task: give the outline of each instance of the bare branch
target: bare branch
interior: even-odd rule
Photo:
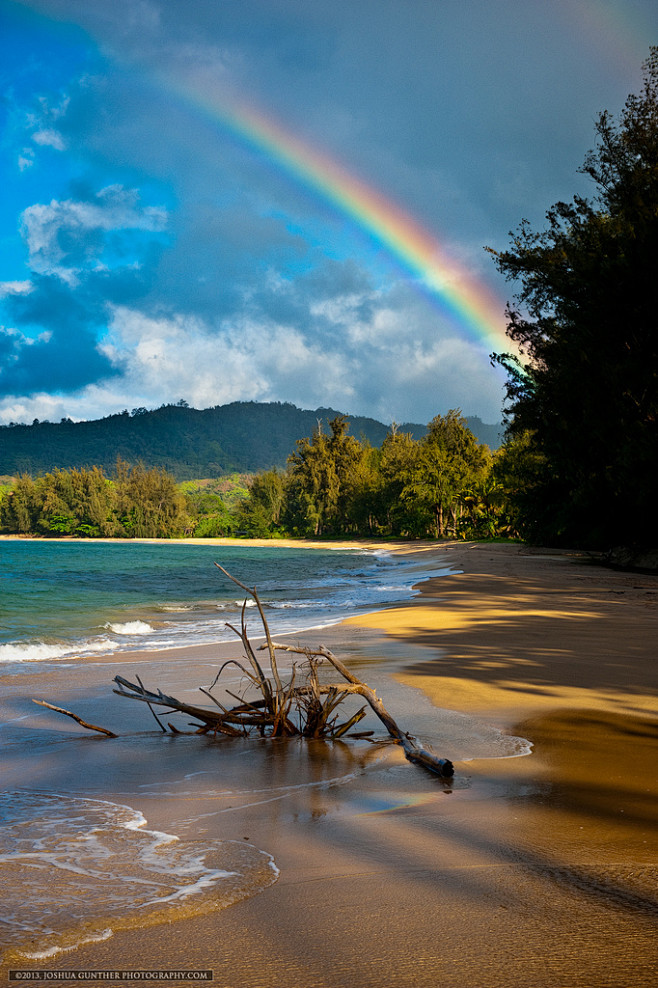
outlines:
[[[282,686],[277,667],[275,651],[272,641],[269,626],[265,616],[263,608],[255,587],[251,589],[234,577],[225,569],[215,561],[215,566],[221,570],[229,579],[244,590],[253,598],[256,603],[259,613],[265,634],[270,657],[270,662],[272,671],[278,691],[282,692]]]
[[[147,704],[152,714],[158,725],[163,733],[166,733],[166,729],[161,722],[150,703]],[[143,691],[144,689],[142,682],[139,676],[136,673],[136,679]]]
[[[54,711],[70,717],[86,729],[98,732],[106,736],[114,738],[119,736],[107,729],[88,723],[74,713],[46,702],[47,701],[32,699],[34,703],[42,706]]]

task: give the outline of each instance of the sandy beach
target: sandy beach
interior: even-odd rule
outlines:
[[[393,745],[238,742],[160,736],[146,707],[111,696],[111,680],[118,667],[172,693],[206,681],[222,657],[239,654],[238,646],[202,648],[89,660],[69,683],[33,668],[7,682],[3,719],[25,717],[33,697],[45,698],[123,735],[115,740],[87,734],[67,719],[46,711],[19,724],[34,742],[28,759],[17,738],[6,750],[6,785],[97,791],[144,814],[150,827],[178,835],[182,842],[220,840],[270,854],[278,870],[277,880],[220,910],[184,908],[148,925],[135,916],[109,938],[39,961],[10,952],[2,969],[94,970],[211,969],[217,988],[453,988],[648,988],[658,982],[658,716],[658,575],[608,570],[575,553],[552,552],[515,545],[448,544],[400,547],[453,572],[421,584],[418,596],[403,604],[308,635],[327,644],[377,692],[403,727],[455,762],[455,780],[442,780],[409,763]],[[500,750],[533,750],[519,757],[478,757],[478,737],[485,752],[500,737]]]

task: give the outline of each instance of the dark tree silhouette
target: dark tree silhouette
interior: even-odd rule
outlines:
[[[658,48],[654,47],[645,65],[642,94],[629,96],[617,122],[605,111],[595,124],[599,143],[586,157],[581,171],[591,177],[597,189],[592,201],[576,195],[571,203],[558,202],[547,212],[547,229],[537,233],[523,220],[507,251],[493,252],[499,271],[522,286],[508,309],[508,337],[517,343],[521,356],[500,353],[493,358],[508,371],[507,395],[510,439],[527,435],[525,447],[532,462],[528,483],[520,489],[518,507],[523,533],[533,539],[603,548],[633,542],[658,544],[658,520],[654,494],[658,448]]]

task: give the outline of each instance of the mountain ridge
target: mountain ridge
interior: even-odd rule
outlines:
[[[75,422],[65,419],[58,423],[34,421],[31,425],[15,424],[0,427],[0,475],[31,474],[35,476],[58,468],[67,469],[98,466],[111,473],[118,457],[130,463],[142,462],[146,467],[163,467],[181,481],[232,473],[251,473],[285,465],[287,457],[295,450],[296,440],[312,435],[319,426],[328,431],[330,420],[344,413],[331,408],[301,409],[288,402],[234,402],[205,409],[190,408],[183,401],[151,410],[139,408],[98,419]],[[352,435],[379,447],[391,428],[369,417],[346,415]],[[500,443],[504,426],[484,423],[477,417],[464,417],[478,440],[496,448]],[[426,433],[426,425],[406,423],[397,426],[399,432],[410,432],[416,440]]]

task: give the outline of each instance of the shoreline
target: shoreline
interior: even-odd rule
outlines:
[[[85,622],[86,601],[81,601],[67,628],[52,617],[45,597],[41,636],[30,633],[35,625],[31,609],[23,608],[23,628],[15,624],[15,636],[1,635],[0,673],[11,663],[46,661],[102,661],[122,653],[169,652],[199,645],[212,645],[234,639],[225,622],[238,620],[242,592],[225,580],[215,588],[199,574],[196,587],[182,580],[180,597],[175,587],[179,550],[168,540],[66,539],[6,537],[10,573],[15,559],[19,574],[24,565],[21,545],[39,555],[53,547],[51,571],[57,573],[60,559],[67,563],[66,547],[75,548],[74,565],[81,577],[88,570],[104,579],[104,559],[121,568],[122,546],[149,549],[148,590],[130,600],[122,594],[120,585],[87,610],[91,619]],[[258,587],[275,634],[307,634],[339,623],[346,618],[403,601],[414,594],[413,585],[436,572],[437,543],[400,541],[391,546],[376,541],[320,543],[277,540],[194,539],[172,543],[184,550],[197,550],[197,570],[202,565],[217,576],[211,562],[216,559],[247,583]],[[316,553],[308,568],[301,562],[306,552]],[[47,588],[52,600],[57,588],[53,577]],[[333,553],[343,554],[343,561],[334,566]],[[293,579],[287,595],[285,589],[289,576]],[[263,632],[257,627],[253,633],[257,639]],[[168,571],[161,577],[157,571],[163,567]]]
[[[606,570],[565,554],[539,555],[516,545],[435,544],[437,565],[449,561],[463,572],[424,581],[409,602],[322,629],[322,638],[377,690],[397,720],[400,703],[411,731],[427,722],[419,698],[428,696],[437,719],[448,709],[530,739],[534,752],[522,758],[488,758],[458,763],[455,784],[449,788],[390,751],[377,771],[361,771],[347,785],[299,793],[293,798],[225,813],[200,789],[185,812],[207,813],[221,839],[246,840],[273,855],[281,876],[272,887],[223,910],[145,930],[137,926],[44,963],[11,964],[62,970],[127,968],[213,968],[218,987],[314,986],[509,988],[545,985],[641,987],[654,984],[658,843],[655,832],[658,675],[653,647],[658,637],[658,577]],[[177,801],[143,799],[140,806],[151,826],[165,830],[181,816]],[[89,686],[70,687],[72,710],[87,688],[91,710],[105,709],[97,691],[102,669],[89,667]],[[42,723],[58,737],[75,732],[55,714]],[[209,656],[184,654],[185,673],[211,664]],[[177,676],[183,671],[161,656],[142,661]],[[103,740],[88,739],[85,751],[102,752]]]
[[[202,538],[191,537],[166,539],[130,538],[86,538],[71,536],[54,537],[14,534],[0,534],[0,541],[28,541],[58,543],[95,544],[147,544],[224,546],[252,548],[295,548],[351,550],[368,549],[374,551],[389,550],[402,553],[429,551],[445,546],[462,543],[445,542],[441,543],[434,540],[401,540],[391,541],[366,538],[333,540],[280,538],[273,539],[224,537]]]

